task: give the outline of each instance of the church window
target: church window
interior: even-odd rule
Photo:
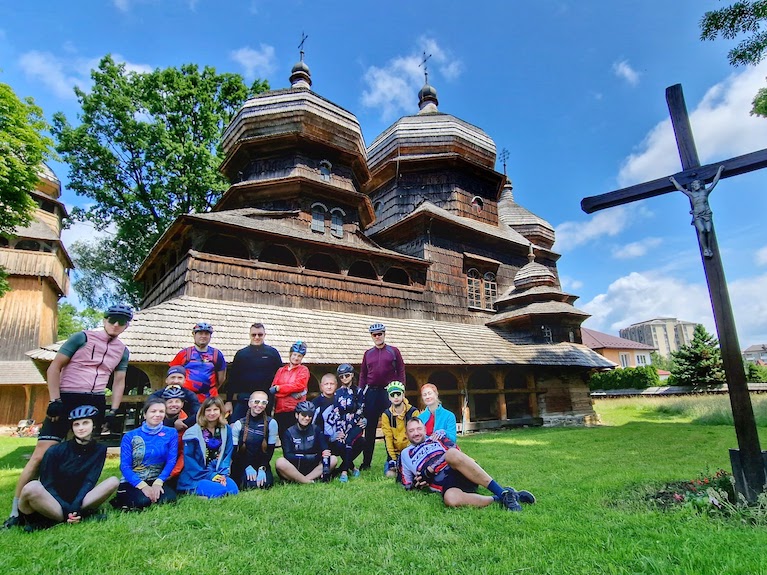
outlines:
[[[40,251],[40,245],[38,241],[32,240],[22,240],[17,242],[15,248],[17,249],[31,251]]]
[[[484,202],[482,198],[478,196],[474,196],[472,199],[471,204],[478,212],[482,210],[484,206]]]
[[[545,326],[541,326],[541,331],[543,339],[545,343],[553,343],[553,335],[552,331],[550,327],[543,325]]]
[[[330,181],[332,164],[327,160],[322,160],[319,165],[319,168],[321,176],[324,181]]]
[[[327,208],[323,205],[319,203],[312,204],[311,211],[312,214],[311,231],[324,234],[325,230],[325,217],[327,212]]]
[[[308,270],[339,274],[340,273],[340,269],[337,263],[330,255],[323,253],[315,253],[309,257],[305,264],[305,268]]]
[[[378,280],[378,276],[371,263],[363,260],[360,260],[353,263],[348,270],[348,276],[356,277],[374,280]]]
[[[335,208],[331,210],[331,234],[336,237],[343,238],[343,218],[345,214],[340,208]]]
[[[294,267],[298,267],[298,263],[296,258],[289,248],[283,245],[271,244],[264,247],[259,256],[258,260],[262,262]]]
[[[497,298],[497,283],[495,274],[491,272],[485,273],[483,278],[484,282],[484,308],[492,310],[494,307],[495,302]]]
[[[202,247],[201,251],[206,253],[229,257],[244,259],[249,259],[249,253],[247,247],[238,239],[232,236],[227,236],[215,234],[207,239]]]
[[[469,307],[480,308],[484,307],[482,304],[482,277],[477,269],[472,268],[468,272],[467,277],[468,303]]]
[[[390,267],[387,271],[383,277],[384,282],[392,283],[402,285],[410,285],[411,282],[408,273],[404,269],[397,267]]]

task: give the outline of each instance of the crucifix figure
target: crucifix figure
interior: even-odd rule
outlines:
[[[690,201],[693,221],[697,234],[719,340],[739,449],[730,451],[737,490],[753,502],[766,484],[765,467],[743,366],[736,328],[720,254],[718,248],[708,196],[720,180],[767,167],[767,149],[761,150],[701,167],[698,157],[681,86],[677,84],[666,89],[666,98],[682,165],[683,171],[673,175],[597,196],[583,198],[581,208],[587,213],[660,195],[677,190],[686,194]]]
[[[712,182],[708,186],[704,185],[698,180],[693,180],[689,185],[689,189],[680,185],[672,175],[669,179],[676,189],[682,192],[689,198],[691,205],[691,209],[690,213],[693,217],[691,224],[696,227],[698,234],[699,242],[703,250],[703,256],[709,258],[713,256],[713,252],[710,245],[710,236],[713,230],[712,213],[708,201],[708,196],[718,182],[724,169],[724,166],[720,166]]]
[[[425,84],[428,84],[428,77],[427,62],[432,56],[430,53],[427,57],[425,50],[423,53],[423,58],[419,66],[424,68]]]

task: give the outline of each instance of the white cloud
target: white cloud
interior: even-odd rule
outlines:
[[[767,73],[767,60],[760,65],[746,68],[742,71],[731,75],[708,90],[701,101],[693,109],[688,101],[688,108],[692,109],[690,117],[701,162],[706,163],[746,153],[763,148],[765,135],[764,119],[750,115],[753,97],[759,89],[764,87]],[[618,181],[622,187],[680,172],[681,166],[670,119],[664,119],[651,129],[636,151],[626,158],[619,172]]]
[[[612,254],[615,259],[630,259],[644,256],[649,251],[659,246],[662,242],[661,238],[653,237],[649,237],[641,240],[613,248]]]
[[[274,71],[275,67],[275,51],[274,47],[264,44],[260,44],[258,51],[246,46],[230,52],[230,57],[244,68],[244,73],[247,78],[264,77]]]
[[[703,324],[709,332],[716,334],[708,291],[705,283],[692,283],[658,271],[633,272],[612,282],[605,293],[598,295],[590,301],[579,307],[591,314],[587,327],[615,334],[621,328],[640,321],[644,321],[657,317],[671,317]],[[729,287],[741,347],[767,340],[767,301],[763,296],[767,288],[767,274],[730,282]]]
[[[636,86],[639,82],[640,74],[630,66],[627,60],[624,60],[619,62],[615,62],[612,67],[614,74],[625,81],[632,86]]]
[[[589,220],[581,222],[569,221],[563,223],[556,227],[556,241],[554,249],[561,253],[568,251],[604,236],[615,236],[627,226],[630,220],[628,211],[623,205],[612,209],[594,214]]]
[[[767,265],[767,245],[758,250],[755,254],[755,261],[756,265],[761,266]]]
[[[115,7],[119,10],[123,12],[127,12],[129,10],[130,6],[130,0],[113,0],[113,3]]]
[[[434,38],[424,36],[419,38],[417,50],[410,54],[393,58],[384,67],[370,66],[364,73],[363,81],[366,85],[361,98],[363,106],[380,110],[383,119],[391,118],[401,112],[413,112],[417,101],[417,93],[424,81],[424,69],[421,65],[424,52],[432,57],[426,62],[430,76],[429,84],[434,84],[432,72],[436,69],[440,76],[449,81],[457,79],[463,71],[462,62],[440,46]]]
[[[579,280],[572,278],[568,276],[560,276],[559,280],[562,288],[564,291],[573,290],[577,290],[583,287],[583,282]]]
[[[49,89],[58,97],[64,99],[75,98],[74,85],[88,91],[91,83],[90,71],[98,66],[100,58],[88,58],[80,57],[75,54],[76,48],[71,43],[67,43],[64,51],[72,55],[68,57],[62,57],[48,52],[32,51],[22,54],[19,59],[19,65],[27,77],[39,81]],[[124,64],[127,71],[140,73],[153,71],[150,65],[129,62],[119,54],[113,54],[113,58],[116,62]]]

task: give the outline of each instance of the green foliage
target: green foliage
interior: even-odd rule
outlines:
[[[767,382],[767,366],[760,366],[753,363],[748,363],[746,366],[746,374],[748,382]]]
[[[671,372],[675,385],[699,387],[710,387],[726,383],[718,342],[700,323],[695,327],[692,341],[672,354],[674,362]]]
[[[589,389],[594,390],[635,389],[642,389],[660,385],[660,380],[655,367],[651,365],[637,367],[617,368],[611,371],[599,372],[592,374],[589,381]]]
[[[91,329],[101,324],[102,318],[102,314],[98,311],[91,308],[87,308],[81,311],[73,305],[69,303],[59,303],[58,312],[57,340],[67,339],[72,334],[85,329]]]
[[[658,352],[653,351],[650,355],[651,357],[651,364],[657,369],[668,371],[670,372],[672,368],[673,364],[673,358],[660,355]]]
[[[247,98],[268,88],[267,82],[257,81],[248,88],[239,74],[217,74],[213,67],[200,68],[193,64],[141,73],[131,72],[107,54],[92,73],[93,89],[89,92],[74,88],[82,109],[78,117],[80,124],[73,128],[61,112],[54,115],[53,132],[57,140],[57,149],[70,168],[70,189],[92,201],[87,208],[75,208],[71,215],[76,220],[92,222],[98,230],[115,229],[114,235],[73,248],[78,274],[74,287],[82,300],[94,308],[117,300],[126,300],[137,305],[141,293],[131,277],[159,237],[175,218],[181,214],[208,211],[227,188],[227,182],[217,169],[223,158],[220,143],[223,131],[236,111]]]
[[[36,205],[29,194],[37,185],[41,165],[50,154],[53,141],[42,133],[49,128],[40,109],[31,98],[20,100],[8,84],[0,83],[0,235],[9,237],[17,226],[25,226],[29,224]],[[10,289],[4,272],[0,266],[0,297]]]

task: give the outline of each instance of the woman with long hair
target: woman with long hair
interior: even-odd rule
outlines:
[[[278,426],[276,420],[266,414],[269,397],[265,391],[254,391],[248,399],[248,410],[245,417],[233,423],[231,427],[233,440],[236,447],[233,457],[232,477],[241,489],[266,489],[271,487],[274,481],[270,463],[274,452],[278,434]]]
[[[437,388],[434,384],[428,383],[421,386],[421,397],[425,406],[423,411],[418,416],[425,425],[427,435],[430,436],[437,432],[441,432],[453,442],[457,442],[457,423],[455,415],[451,412],[443,407],[439,397],[439,393]]]
[[[197,415],[197,423],[186,431],[183,436],[184,467],[179,477],[178,490],[185,494],[192,494],[208,498],[215,498],[240,492],[230,476],[233,448],[232,431],[225,418],[223,401],[216,395],[204,400]]]

